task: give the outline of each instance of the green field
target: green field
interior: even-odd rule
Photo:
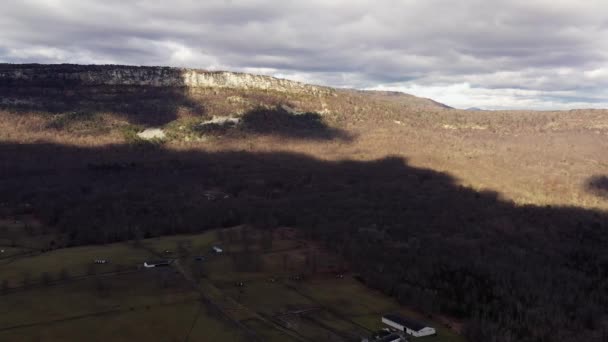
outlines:
[[[22,291],[16,291],[0,296],[0,302],[3,308],[12,308],[0,311],[0,341],[38,340],[42,341],[93,340],[130,341],[143,339],[155,341],[183,340],[190,332],[198,336],[206,335],[233,340],[239,340],[239,331],[232,329],[221,319],[213,317],[199,300],[199,294],[188,286],[184,286],[182,278],[170,269],[144,271],[114,276],[99,276],[52,285],[38,287]]]
[[[343,278],[338,278],[330,274],[321,274],[295,281],[290,276],[306,269],[305,258],[308,252],[307,247],[285,241],[277,240],[272,248],[282,252],[271,251],[263,252],[264,265],[261,271],[238,271],[230,258],[224,257],[210,259],[205,265],[209,271],[209,277],[215,286],[247,307],[282,325],[308,340],[335,340],[336,336],[354,340],[361,337],[366,337],[373,332],[383,328],[381,321],[382,314],[390,312],[399,312],[406,316],[423,321],[436,328],[438,332],[436,336],[421,338],[421,341],[437,342],[446,341],[464,341],[464,339],[445,327],[441,323],[430,321],[421,315],[398,305],[393,299],[366,287],[348,275]],[[292,272],[286,271],[281,261],[287,252]],[[303,309],[311,309],[310,314],[296,315],[288,314]],[[323,256],[323,263],[337,263],[332,258]],[[236,286],[238,282],[243,282],[243,286]]]
[[[22,285],[24,278],[29,278],[29,282],[39,282],[44,273],[48,274],[51,278],[56,279],[60,277],[63,269],[71,278],[96,273],[104,273],[125,270],[134,269],[143,264],[144,261],[151,258],[150,253],[142,249],[137,249],[127,243],[118,243],[101,246],[91,246],[67,248],[55,250],[38,255],[18,257],[1,265],[2,278],[9,281],[13,287]],[[110,263],[98,265],[93,263],[95,259],[107,259]]]
[[[16,329],[0,332],[0,341],[160,341],[183,341],[188,335],[192,341],[245,341],[244,337],[224,322],[199,312],[199,304],[194,302],[169,305],[142,310],[120,312],[42,325],[21,329]],[[193,329],[192,323],[195,316],[197,319]]]
[[[275,236],[272,243],[261,245],[261,236],[254,231],[247,233],[247,247],[239,239],[240,229],[232,229],[233,236],[228,238],[215,231],[199,234],[147,239],[141,241],[60,249],[36,255],[24,255],[19,248],[4,251],[11,254],[0,262],[0,278],[5,284],[0,295],[0,307],[10,309],[0,311],[0,341],[136,341],[245,341],[254,338],[265,341],[339,341],[358,340],[381,328],[380,318],[383,313],[397,311],[422,321],[424,317],[399,306],[394,300],[367,288],[348,275],[338,278],[330,273],[309,273],[312,263],[320,269],[340,261],[324,253],[317,247],[291,237]],[[437,322],[426,321],[438,330],[438,336],[420,339],[427,342],[460,341],[464,340]],[[141,267],[144,261],[161,257],[177,259],[172,267],[149,269]],[[216,254],[211,252],[212,245],[221,245],[226,253]],[[98,265],[93,263],[93,259],[109,259],[109,264]],[[193,256],[205,256],[205,261],[195,261]],[[303,279],[293,276],[309,272]],[[249,259],[257,260],[255,264],[246,263]]]

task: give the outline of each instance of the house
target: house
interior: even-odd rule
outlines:
[[[382,322],[393,329],[400,331],[415,337],[419,337],[432,335],[436,334],[436,330],[434,328],[430,327],[423,323],[407,318],[401,316],[396,314],[387,314],[382,317]]]
[[[165,267],[170,265],[171,261],[169,260],[159,260],[155,261],[148,261],[144,262],[144,267],[148,268],[161,267]]]
[[[217,246],[213,246],[212,249],[214,252],[218,254],[223,253],[223,249]]]

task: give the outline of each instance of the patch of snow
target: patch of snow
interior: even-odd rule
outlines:
[[[213,116],[213,118],[209,120],[202,122],[201,125],[216,124],[220,125],[229,124],[233,124],[235,125],[240,123],[241,119],[239,118],[230,117],[222,116]]]
[[[488,126],[473,124],[467,125],[465,124],[457,125],[443,124],[442,128],[444,129],[455,130],[467,130],[465,129],[474,130],[484,130],[488,129]]]
[[[281,108],[284,110],[289,113],[293,115],[295,115],[299,114],[296,110],[287,105],[283,104],[282,103]]]
[[[158,128],[148,128],[141,132],[137,133],[137,136],[145,140],[159,139],[163,139],[167,136],[166,135],[162,129]]]
[[[207,137],[187,136],[184,139],[185,142],[205,142],[208,140]]]

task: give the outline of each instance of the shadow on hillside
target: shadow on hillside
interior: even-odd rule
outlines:
[[[69,118],[76,120],[85,120],[93,114],[102,113],[113,113],[125,119],[133,124],[147,126],[160,126],[177,119],[179,111],[198,116],[205,114],[205,107],[191,98],[188,93],[188,88],[182,83],[171,87],[124,85],[84,85],[80,79],[50,79],[40,78],[26,81],[0,80],[0,108],[15,112],[19,114],[25,114],[38,111],[53,114],[70,113]],[[162,68],[161,72],[169,78],[178,80],[182,79],[180,69]],[[70,70],[78,66],[66,66],[68,75],[79,70]],[[126,78],[124,82],[128,84],[130,79]]]
[[[590,177],[586,184],[586,189],[591,193],[599,197],[608,199],[608,176],[598,176]]]
[[[195,131],[201,134],[220,135],[228,134],[263,135],[297,139],[320,140],[341,140],[350,141],[353,139],[352,135],[345,131],[340,129],[331,127],[326,124],[320,114],[311,112],[301,113],[289,112],[279,106],[275,108],[257,108],[246,113],[241,118],[216,118],[208,122],[200,124],[194,127]]]
[[[207,229],[247,223],[263,228],[282,226],[298,226],[307,237],[316,239],[345,256],[367,284],[427,313],[443,313],[473,319],[466,330],[471,342],[488,341],[497,336],[509,336],[519,341],[551,340],[539,336],[559,336],[560,341],[601,341],[601,330],[607,328],[602,318],[607,314],[608,292],[605,288],[608,274],[608,213],[571,207],[516,206],[491,192],[479,192],[460,186],[447,174],[410,166],[405,159],[391,157],[373,161],[326,161],[299,154],[279,153],[173,151],[150,147],[116,146],[100,148],[81,148],[47,144],[4,144],[0,145],[0,202],[17,213],[32,213],[66,237],[65,243],[70,245],[108,242],[170,234],[198,232]],[[220,189],[230,196],[224,199],[211,201],[204,195],[208,189]]]
[[[260,108],[251,111],[245,114],[242,119],[245,130],[251,132],[258,134],[304,139],[329,140],[333,139],[346,140],[352,140],[352,136],[342,130],[330,127],[324,123],[320,114],[312,112],[300,113],[291,113],[280,107],[272,109]]]

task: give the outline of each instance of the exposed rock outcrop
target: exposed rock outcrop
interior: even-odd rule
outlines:
[[[0,64],[0,85],[20,85],[24,84],[44,86],[59,85],[87,85],[94,86],[105,85],[116,86],[120,85],[133,86],[213,88],[256,89],[283,92],[318,94],[327,94],[332,92],[332,88],[309,85],[297,82],[265,76],[223,71],[208,71],[196,69],[192,69],[165,67],[150,67],[107,65],[79,65],[63,64],[51,65],[29,64]]]

